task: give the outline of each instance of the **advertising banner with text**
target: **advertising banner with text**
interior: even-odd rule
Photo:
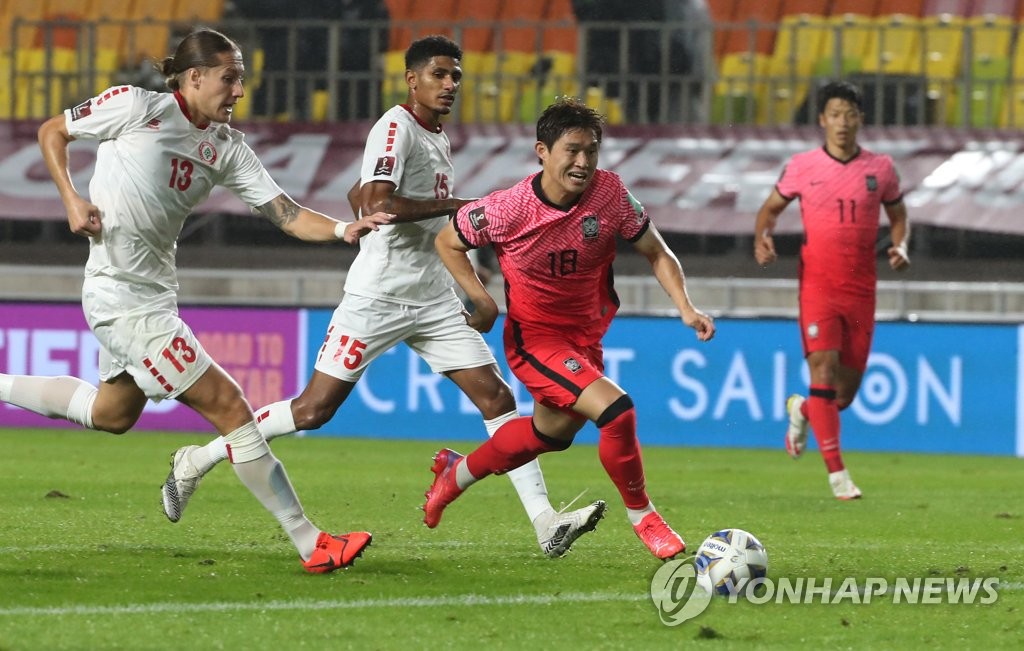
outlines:
[[[791,154],[820,146],[823,139],[818,128],[630,127],[608,127],[601,148],[600,166],[618,173],[664,231],[709,234],[749,234],[755,215]],[[915,223],[974,230],[1024,234],[1024,154],[1018,132],[948,130],[929,128],[864,128],[860,139],[866,148],[893,156]],[[345,194],[359,175],[362,150],[370,123],[309,124],[254,123],[238,125],[275,180],[298,202],[343,218],[350,212]],[[536,139],[532,125],[449,125],[445,128],[450,137],[456,173],[452,186],[455,196],[477,197],[511,185],[539,169],[533,147]],[[37,122],[0,122],[0,218],[65,220],[62,204],[42,160],[36,137]],[[86,190],[95,162],[96,141],[72,143],[70,167],[77,187]],[[249,214],[246,205],[220,187],[198,211]],[[779,221],[779,232],[796,232],[801,229],[796,201]],[[197,151],[194,164],[204,164]]]
[[[716,339],[702,344],[676,318],[619,316],[605,339],[606,375],[628,391],[637,406],[640,439],[647,445],[780,448],[786,425],[785,398],[792,392],[806,393],[808,379],[795,321],[719,319]],[[842,415],[844,449],[851,450],[934,452],[1024,456],[1024,325],[878,323],[872,353],[858,398]],[[407,347],[401,344],[375,360],[333,420],[311,435],[447,440],[481,441],[485,434],[479,413],[450,380],[435,374]],[[214,357],[238,380],[254,408],[296,395],[307,379],[333,311],[182,308],[182,314]],[[0,372],[11,374],[74,375],[95,383],[98,348],[76,305],[0,303]],[[151,403],[137,430],[211,431],[205,422],[178,402]],[[501,354],[501,318],[487,338],[524,414],[532,409],[531,397],[508,371]],[[62,426],[62,422],[39,417],[7,405],[0,405],[0,426]],[[596,443],[597,429],[588,424],[578,436],[578,442]]]
[[[251,404],[257,406],[291,397],[305,384],[305,372],[299,366],[305,345],[304,331],[300,329],[300,313],[294,310],[182,307],[181,314],[210,355],[238,382]],[[72,375],[94,384],[98,381],[98,359],[99,345],[86,323],[79,305],[19,303],[0,303],[0,373],[42,376]],[[136,429],[200,432],[213,432],[213,428],[193,410],[174,400],[148,404]],[[0,402],[0,426],[77,427],[60,420],[51,420]]]

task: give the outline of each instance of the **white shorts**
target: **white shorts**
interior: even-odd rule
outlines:
[[[435,373],[481,367],[495,363],[495,359],[480,333],[469,327],[463,314],[463,306],[453,291],[448,300],[425,306],[416,306],[349,294],[345,294],[333,316],[315,363],[316,370],[344,381],[356,383],[371,362],[400,342],[404,342],[425,361]]]
[[[83,307],[86,320],[101,346],[99,358],[99,378],[105,382],[127,371],[147,397],[155,401],[175,398],[197,381],[210,367],[212,360],[191,330],[178,315],[176,295],[168,291],[157,292],[150,286],[115,281],[107,278],[87,278],[83,286]]]

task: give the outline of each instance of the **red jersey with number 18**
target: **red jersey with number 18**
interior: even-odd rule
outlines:
[[[792,156],[775,188],[786,199],[799,198],[805,237],[801,252],[801,283],[803,289],[819,296],[832,295],[837,292],[859,296],[874,297],[876,282],[876,244],[881,204],[897,204],[902,197],[897,173],[889,156],[876,154],[861,148],[853,158],[844,162],[833,157],[823,147]]]
[[[541,173],[530,176],[509,189],[498,191],[462,207],[454,220],[456,230],[467,245],[474,248],[492,244],[505,279],[508,318],[531,330],[545,331],[562,336],[579,346],[599,343],[620,303],[614,289],[612,268],[618,235],[629,241],[637,241],[650,226],[647,213],[628,191],[616,173],[598,169],[587,189],[571,207],[561,208],[548,202],[541,191]]]

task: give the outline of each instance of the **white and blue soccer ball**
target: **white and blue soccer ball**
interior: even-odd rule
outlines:
[[[743,530],[732,528],[718,531],[707,537],[695,553],[696,583],[708,593],[714,595],[729,595],[743,593],[753,580],[766,577],[768,564],[768,556],[765,548],[755,536]]]

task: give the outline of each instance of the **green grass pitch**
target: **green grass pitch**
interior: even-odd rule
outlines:
[[[0,651],[48,649],[539,649],[956,648],[1019,648],[1024,638],[1024,461],[1011,458],[849,453],[846,461],[866,498],[845,504],[832,499],[818,453],[794,463],[781,451],[645,447],[649,493],[663,515],[687,539],[691,553],[716,528],[735,527],[752,531],[769,549],[769,577],[883,577],[998,577],[998,599],[992,604],[896,604],[884,596],[863,604],[713,602],[703,614],[676,627],[664,626],[648,593],[658,565],[630,529],[617,494],[602,470],[594,447],[582,445],[541,458],[555,507],[587,489],[582,501],[607,499],[609,515],[562,560],[545,559],[507,478],[488,478],[450,507],[438,530],[425,529],[418,508],[430,479],[430,455],[445,442],[313,438],[276,440],[274,446],[313,521],[327,530],[371,530],[375,542],[351,569],[324,576],[305,575],[289,541],[223,463],[206,477],[179,524],[166,522],[157,502],[172,450],[185,443],[205,441],[205,435],[131,433],[120,437],[85,431],[0,430]]]

